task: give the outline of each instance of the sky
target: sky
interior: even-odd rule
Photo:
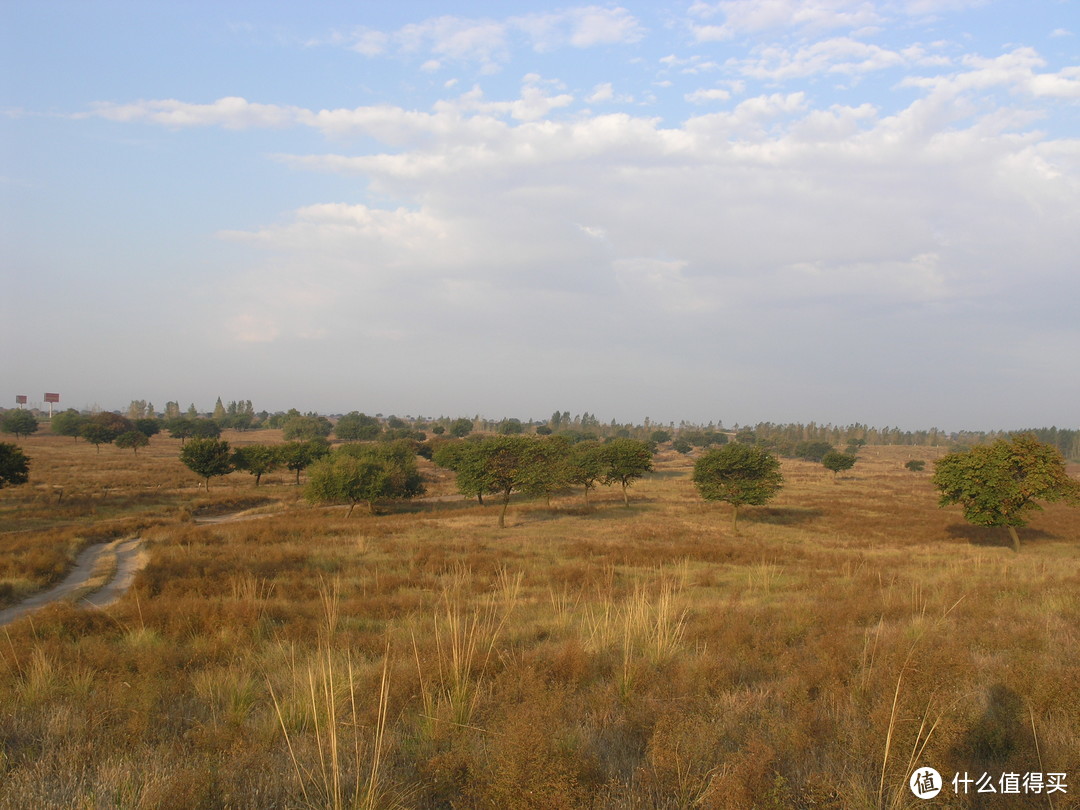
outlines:
[[[252,400],[256,409],[542,419],[559,409],[622,422],[833,422],[954,430],[1080,425],[1080,8],[1078,0],[738,0],[589,4],[526,2],[161,2],[0,0],[0,407],[59,391],[62,407],[124,409],[133,398],[210,410],[216,400]]]

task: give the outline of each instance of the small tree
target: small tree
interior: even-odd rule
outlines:
[[[0,419],[0,430],[6,433],[13,433],[17,438],[26,437],[37,431],[39,426],[36,417],[27,410],[15,409],[6,412]]]
[[[473,431],[473,423],[471,419],[463,418],[458,418],[451,423],[449,431],[452,436],[458,438],[463,438]]]
[[[290,470],[295,472],[296,484],[300,485],[300,473],[330,452],[329,443],[324,439],[314,439],[306,442],[289,442],[280,446],[279,450],[283,464]]]
[[[9,443],[0,443],[0,488],[23,484],[28,481],[30,459],[24,453],[17,445]]]
[[[904,464],[904,468],[912,472],[922,472],[925,468],[926,463],[925,460],[909,460]]]
[[[161,427],[161,422],[155,417],[145,417],[134,420],[135,428],[145,436],[149,438],[160,433]]]
[[[78,411],[74,409],[67,409],[65,411],[55,414],[51,421],[50,426],[52,433],[56,435],[74,437],[76,441],[81,434],[81,430],[87,419]]]
[[[81,434],[88,442],[95,445],[96,451],[100,453],[100,445],[113,442],[121,435],[135,430],[135,426],[132,421],[120,415],[109,412],[102,412],[93,415],[86,420],[82,427]]]
[[[333,433],[340,441],[358,441],[373,440],[377,438],[382,430],[382,426],[377,419],[357,411],[353,411],[341,417],[334,427]]]
[[[804,441],[796,444],[794,450],[794,454],[798,457],[805,460],[816,462],[821,462],[826,455],[835,451],[830,443],[822,441]]]
[[[233,471],[230,446],[227,441],[214,438],[193,438],[182,447],[180,454],[180,460],[191,470],[205,480],[205,484],[208,492],[211,477],[226,475]]]
[[[145,434],[138,430],[134,430],[125,432],[116,437],[114,442],[117,447],[124,449],[133,449],[133,452],[137,454],[138,449],[149,445],[149,439]]]
[[[569,482],[583,487],[585,503],[589,507],[589,493],[603,478],[606,467],[604,457],[604,446],[595,441],[584,441],[571,445],[568,464],[569,468]]]
[[[840,471],[845,471],[851,469],[855,464],[858,458],[853,454],[847,454],[834,451],[830,451],[822,457],[821,462],[825,468],[833,472],[835,481]]]
[[[778,459],[764,448],[738,443],[711,450],[696,461],[692,479],[704,500],[729,502],[733,505],[732,528],[737,535],[739,508],[744,505],[762,505],[770,501],[783,485],[783,480]]]
[[[601,456],[604,467],[602,482],[606,485],[621,484],[625,507],[629,509],[628,487],[634,482],[652,469],[652,454],[647,443],[639,440],[624,438],[619,438],[602,445]]]
[[[271,472],[281,466],[282,460],[279,447],[259,444],[238,447],[233,453],[232,464],[236,469],[245,471],[255,476],[255,486],[259,487],[262,475]]]
[[[286,440],[297,440],[301,441],[328,437],[334,428],[327,418],[314,414],[300,416],[295,416],[287,420],[283,427],[283,435]]]
[[[1064,459],[1056,447],[1040,443],[1034,434],[1021,434],[1009,440],[1000,439],[989,445],[975,447],[967,451],[948,454],[937,461],[933,481],[941,493],[939,506],[960,505],[967,520],[976,525],[1007,528],[1014,550],[1019,553],[1020,543],[1016,528],[1026,526],[1029,513],[1042,509],[1036,500],[1052,502],[1064,500],[1080,506],[1080,483],[1068,475]]]

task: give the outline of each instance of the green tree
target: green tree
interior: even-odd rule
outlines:
[[[193,438],[182,447],[180,454],[180,460],[193,472],[205,480],[205,484],[208,492],[211,477],[225,476],[233,471],[230,446],[228,442],[220,439],[212,438]]]
[[[80,434],[87,442],[93,444],[98,452],[100,452],[100,445],[113,442],[118,435],[115,430],[105,425],[91,421],[87,421],[82,428]]]
[[[652,454],[646,442],[627,438],[619,438],[602,445],[601,457],[604,466],[601,482],[608,486],[617,483],[621,484],[625,507],[629,508],[628,486],[652,469]]]
[[[69,408],[62,412],[55,414],[52,419],[50,424],[52,433],[56,435],[75,437],[76,441],[81,434],[81,430],[87,419],[80,412],[73,408]]]
[[[133,430],[122,433],[115,438],[114,442],[117,447],[124,449],[131,448],[137,455],[137,450],[141,447],[149,446],[149,438],[142,432],[138,430]]]
[[[457,438],[463,438],[471,433],[473,429],[473,423],[471,419],[463,418],[458,418],[451,423],[449,430],[450,434]]]
[[[255,487],[260,486],[261,476],[273,471],[282,465],[280,447],[260,444],[254,444],[236,448],[233,454],[232,463],[236,469],[245,471],[255,476]]]
[[[347,516],[351,514],[357,503],[366,502],[370,513],[374,514],[376,501],[383,499],[397,499],[410,498],[422,494],[424,490],[411,445],[405,442],[370,446],[353,445],[340,448],[311,466],[304,494],[306,499],[313,503],[350,503]]]
[[[120,435],[136,430],[133,422],[125,417],[111,412],[100,412],[88,418],[82,428],[81,435],[90,443],[94,444],[97,452],[100,452],[100,445],[114,442]]]
[[[497,427],[497,432],[501,435],[519,435],[524,433],[524,427],[521,421],[516,418],[509,418],[501,421]]]
[[[219,424],[211,419],[203,418],[191,419],[190,431],[193,438],[219,438],[221,434],[221,428]]]
[[[658,444],[665,443],[671,440],[671,435],[669,431],[660,429],[652,431],[650,435],[650,441]]]
[[[31,412],[21,409],[14,409],[6,412],[0,419],[0,430],[6,433],[11,433],[17,437],[26,437],[38,430],[38,421]]]
[[[827,442],[821,441],[804,441],[796,444],[794,451],[796,457],[806,460],[820,463],[826,455],[834,451],[833,446]]]
[[[169,433],[172,438],[180,439],[183,446],[187,438],[190,438],[193,434],[195,420],[187,417],[177,417],[166,420],[165,424],[165,428]]]
[[[778,459],[762,447],[739,443],[733,443],[710,451],[698,459],[695,465],[692,479],[703,499],[731,503],[733,507],[732,530],[738,534],[738,522],[739,508],[744,505],[763,505],[773,497],[784,484]]]
[[[23,484],[28,481],[30,460],[17,445],[9,443],[0,443],[0,488]]]
[[[300,485],[300,473],[330,452],[329,443],[323,438],[306,441],[298,441],[288,442],[280,446],[281,459],[286,468],[295,472],[296,484]]]
[[[538,461],[537,445],[542,440],[529,436],[493,436],[478,442],[464,454],[462,462],[457,472],[459,490],[466,494],[488,492],[501,494],[502,499],[498,522],[499,528],[505,528],[505,516],[512,492],[524,490],[534,483],[537,474],[534,466]]]
[[[967,520],[975,525],[1006,528],[1012,541],[1013,550],[1019,553],[1020,543],[1016,528],[1025,526],[1031,512],[1042,509],[1037,501],[1054,502],[1063,500],[1080,506],[1080,483],[1068,475],[1064,458],[1057,448],[1042,443],[1032,434],[1023,434],[960,452],[948,454],[937,461],[933,481],[940,492],[939,506],[960,505]]]
[[[821,462],[825,468],[833,472],[835,481],[839,472],[849,470],[855,465],[857,458],[854,454],[847,454],[834,451],[830,451],[822,457]]]
[[[595,441],[581,441],[570,446],[569,458],[568,462],[570,483],[583,487],[585,504],[589,506],[589,493],[602,479],[607,468],[605,462],[604,454],[605,450],[604,446]]]
[[[313,413],[301,416],[295,416],[286,421],[283,427],[283,434],[285,439],[291,441],[305,441],[329,436],[333,429],[333,425],[324,417]]]
[[[135,429],[142,433],[145,437],[149,438],[160,433],[161,427],[161,422],[155,417],[145,417],[134,420]]]
[[[376,418],[354,411],[342,416],[335,425],[333,431],[336,438],[342,441],[365,441],[377,439],[382,430],[382,426]]]
[[[922,472],[925,468],[926,463],[925,460],[910,460],[905,463],[904,468],[912,472]]]

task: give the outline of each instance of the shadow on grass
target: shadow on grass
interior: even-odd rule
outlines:
[[[745,521],[749,523],[760,523],[772,525],[796,525],[806,523],[823,515],[823,510],[815,508],[789,507],[751,507],[740,511],[740,522]]]
[[[946,533],[953,539],[965,540],[971,545],[981,547],[995,547],[1012,548],[1012,541],[1005,527],[985,527],[968,524],[952,524],[946,528]],[[1059,536],[1039,529],[1025,528],[1017,528],[1021,549],[1027,543],[1045,540],[1061,540]]]

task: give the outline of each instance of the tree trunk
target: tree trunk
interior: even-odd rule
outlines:
[[[1015,526],[1006,526],[1011,539],[1014,552],[1019,553],[1020,551],[1020,542]]]
[[[348,511],[346,515],[346,519],[350,517],[356,504],[356,502],[354,501],[350,503],[350,505]]]
[[[585,485],[584,490],[584,499],[586,508],[590,507],[589,506],[589,487]]]
[[[482,492],[478,492],[477,495],[479,505],[484,506],[484,500],[483,502]]]
[[[622,488],[624,499],[624,504],[625,508],[629,508],[630,506],[629,502],[628,495],[627,485],[625,481],[622,484]]]
[[[261,473],[255,475],[255,486],[257,487],[260,485]]]
[[[504,492],[503,500],[498,522],[498,527],[501,529],[505,528],[505,516],[510,498],[510,491],[509,489]]]

